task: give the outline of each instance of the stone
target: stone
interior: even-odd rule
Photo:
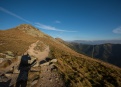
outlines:
[[[6,55],[4,53],[0,53],[0,58],[6,58]]]
[[[7,51],[4,53],[10,56],[14,57],[14,56],[13,52],[9,51]]]
[[[49,78],[49,81],[52,82],[52,80],[53,79]]]
[[[51,65],[51,71],[56,71],[57,69],[58,68],[54,65]]]
[[[12,74],[6,74],[4,75],[8,78],[10,78]]]
[[[59,78],[56,78],[56,80],[59,80]]]
[[[53,62],[53,63],[58,61],[56,60],[58,59],[53,59],[49,62]]]
[[[14,68],[13,73],[16,74],[20,73],[20,70],[18,70],[18,66],[14,66]]]
[[[45,62],[47,63],[40,64],[40,66],[48,66],[49,64],[49,62]]]
[[[34,80],[31,84],[32,87],[34,85],[37,84],[38,80]]]
[[[29,71],[38,72],[39,72],[41,68],[39,67],[31,67],[31,70]]]
[[[16,58],[8,55],[7,55],[6,54],[6,58],[10,59],[14,58]]]
[[[0,63],[1,63],[5,60],[3,58],[0,58]]]

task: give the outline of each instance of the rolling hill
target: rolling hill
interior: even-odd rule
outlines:
[[[121,68],[115,66],[105,62],[99,60],[93,59],[85,55],[81,54],[78,53],[70,48],[62,42],[59,41],[46,34],[45,34],[32,26],[27,24],[23,24],[14,28],[6,30],[0,30],[0,56],[1,60],[0,65],[0,77],[4,79],[0,79],[0,85],[5,85],[5,83],[9,83],[11,79],[11,83],[14,87],[16,83],[16,80],[12,80],[14,79],[18,76],[19,72],[14,72],[16,71],[21,59],[22,55],[26,53],[26,52],[30,52],[30,57],[34,59],[40,60],[37,56],[37,55],[42,54],[44,54],[40,56],[41,58],[42,56],[43,60],[39,61],[39,65],[33,66],[29,72],[27,86],[30,87],[81,87],[98,87],[96,86],[103,87],[121,87]],[[35,55],[33,57],[31,50],[35,50],[33,51]],[[49,52],[47,49],[47,47],[49,47]],[[48,57],[46,55],[48,51]],[[12,68],[15,67],[15,69]]]

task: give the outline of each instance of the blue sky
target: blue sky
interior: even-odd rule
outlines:
[[[63,38],[61,39],[68,40],[108,40],[121,39],[121,0],[0,0],[0,29],[2,30],[11,28],[17,26],[21,24],[30,24],[34,26],[39,29],[45,33],[50,35],[55,38],[56,37]]]

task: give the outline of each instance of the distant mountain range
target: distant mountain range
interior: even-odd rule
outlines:
[[[6,82],[11,83],[14,87],[15,85],[17,80],[16,80],[18,73],[19,75],[18,66],[22,56],[23,55],[29,51],[26,51],[31,48],[32,49],[28,52],[30,53],[35,55],[31,55],[27,56],[30,57],[34,60],[35,59],[39,60],[36,56],[41,53],[45,55],[39,55],[38,57],[42,58],[43,57],[48,53],[48,57],[43,59],[41,62],[37,62],[36,66],[31,67],[32,70],[30,70],[28,76],[27,87],[79,87],[121,87],[121,68],[111,64],[89,57],[86,53],[90,54],[91,55],[92,50],[92,46],[87,46],[78,44],[68,43],[59,38],[54,38],[46,34],[45,34],[38,29],[33,27],[33,26],[27,24],[23,24],[14,28],[6,30],[0,30],[0,87],[4,86],[2,85],[7,85]],[[114,53],[114,54],[118,52],[119,55],[116,56],[120,55],[119,51],[115,49],[119,48],[119,50],[120,50],[119,46],[113,46],[109,44],[105,45],[97,46],[95,44],[94,48],[94,52],[100,56],[104,55],[102,53],[106,54],[103,56],[108,56],[108,54],[111,54],[112,50],[110,51],[107,50],[114,49]],[[79,53],[77,52],[82,51]]]
[[[70,41],[68,42],[73,42],[77,43],[86,44],[94,45],[99,44],[104,44],[108,43],[115,44],[121,44],[121,40],[91,40],[93,41],[89,40],[72,40],[74,41]]]
[[[89,43],[91,41],[85,41],[82,43],[80,43],[82,40],[78,42],[79,41],[75,42],[77,41],[72,42],[68,42],[61,40],[63,39],[57,38],[56,38],[57,40],[69,47],[77,52],[91,57],[92,58],[99,59],[101,60],[115,65],[121,67],[121,52],[120,54],[121,50],[121,44],[116,44],[117,43],[119,42],[120,43],[120,40],[117,40],[115,43],[115,44],[110,43],[106,43],[106,41],[98,41]],[[99,44],[102,42],[104,43],[105,42],[105,44]],[[113,42],[111,41],[107,41],[108,42]],[[98,43],[98,44],[95,43],[99,42]],[[91,44],[93,43],[93,45]],[[95,44],[97,45],[94,45]]]
[[[104,61],[118,66],[121,67],[121,52],[120,54],[121,50],[121,44],[109,44],[111,43],[104,44],[94,45],[90,45],[79,43],[69,43],[72,45],[69,45],[71,48],[78,52],[91,57],[94,58],[99,59]]]

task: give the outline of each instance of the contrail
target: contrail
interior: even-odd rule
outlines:
[[[73,31],[63,30],[50,26],[39,23],[34,23],[35,26],[42,29],[50,30],[62,32],[76,32],[78,31]],[[33,23],[29,21],[18,15],[2,7],[0,7],[0,11],[4,12],[17,18],[21,20],[30,24],[34,24]]]
[[[4,12],[17,18],[28,23],[33,24],[31,22],[27,20],[16,14],[10,11],[9,11],[6,9],[2,7],[0,7],[0,11],[3,11]]]
[[[42,29],[49,30],[57,31],[62,32],[78,32],[76,31],[72,31],[59,29],[51,26],[46,25],[39,23],[35,23],[35,26]]]

